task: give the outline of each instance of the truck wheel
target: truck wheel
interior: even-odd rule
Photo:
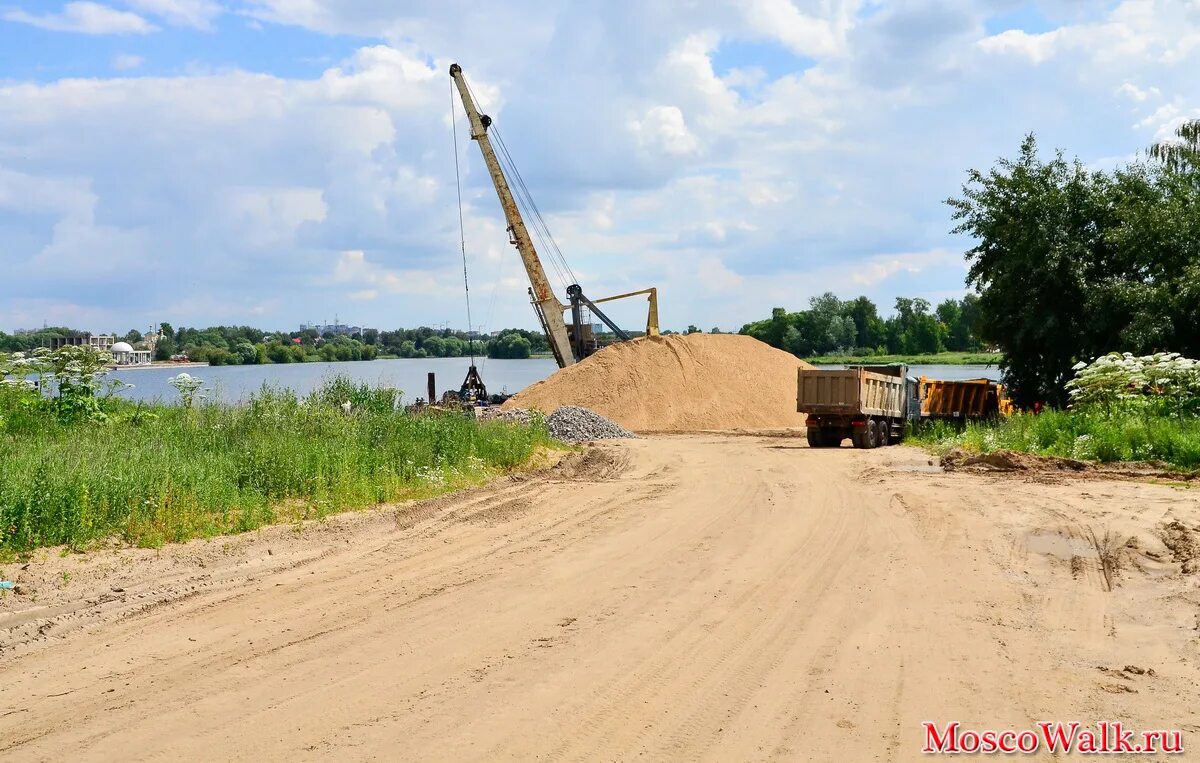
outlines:
[[[881,448],[890,444],[890,424],[885,420],[880,420],[878,423],[878,443]]]
[[[875,421],[867,420],[865,431],[862,436],[865,448],[870,449],[876,448],[879,444],[878,439],[878,427]]]
[[[821,429],[814,427],[808,427],[806,434],[807,440],[809,447],[814,448],[824,447],[824,442],[823,433]]]

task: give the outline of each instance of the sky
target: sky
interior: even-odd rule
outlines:
[[[502,212],[451,88],[448,66],[457,61],[506,144],[574,275],[592,298],[656,285],[664,328],[736,329],[780,306],[795,310],[822,292],[873,298],[887,314],[897,295],[937,300],[964,295],[968,240],[955,235],[945,199],[959,193],[967,171],[1015,154],[1024,135],[1033,131],[1046,154],[1058,147],[1099,169],[1134,160],[1186,118],[1200,116],[1200,0],[675,0],[499,0],[495,2],[360,0],[0,0],[0,331],[59,324],[95,331],[244,323],[274,330],[334,321],[383,328],[424,325],[467,329],[452,119],[456,119],[473,327],[535,327],[520,259],[507,241]],[[635,328],[644,320],[644,302],[613,307],[617,321]],[[567,286],[547,264],[561,297]]]

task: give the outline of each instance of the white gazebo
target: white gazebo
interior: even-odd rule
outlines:
[[[126,366],[145,365],[150,364],[152,359],[150,350],[136,350],[127,342],[121,341],[113,344],[109,351],[113,357],[117,366]]]

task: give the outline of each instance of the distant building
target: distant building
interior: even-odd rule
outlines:
[[[134,349],[129,343],[122,341],[112,345],[109,350],[118,366],[125,366],[146,365],[152,363],[152,354],[150,350],[142,349],[143,350]]]
[[[68,346],[86,346],[103,351],[111,351],[116,343],[115,335],[93,335],[89,333],[63,337],[50,337],[49,349],[53,351]]]
[[[314,331],[320,336],[329,334],[361,337],[365,329],[359,326],[353,326],[334,322],[334,324],[300,324],[300,331]]]

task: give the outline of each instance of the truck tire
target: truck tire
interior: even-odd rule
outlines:
[[[878,444],[881,448],[890,444],[890,424],[885,420],[881,419],[878,423]]]
[[[877,422],[872,420],[868,420],[864,431],[862,437],[864,443],[864,447],[868,449],[873,449],[879,446],[878,437],[878,431]]]
[[[815,448],[824,447],[824,442],[823,433],[821,429],[814,427],[808,427],[806,434],[807,441],[810,448]]]

